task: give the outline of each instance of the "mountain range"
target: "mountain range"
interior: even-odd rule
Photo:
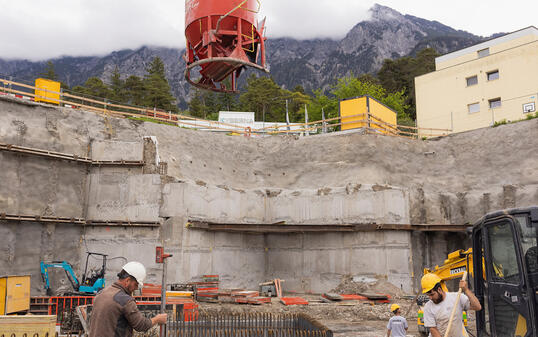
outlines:
[[[439,22],[402,14],[388,7],[377,4],[370,9],[370,19],[357,23],[343,39],[316,39],[300,40],[289,38],[268,38],[266,45],[268,66],[270,70],[270,74],[277,84],[289,89],[301,84],[307,91],[328,87],[335,83],[337,79],[351,73],[356,75],[377,72],[386,58],[393,59],[414,54],[427,47],[433,48],[442,54],[470,46],[487,39],[461,30],[456,30]],[[84,83],[89,77],[97,76],[107,83],[113,70],[117,66],[123,78],[133,75],[144,77],[146,67],[156,55],[164,61],[166,69],[166,75],[180,106],[186,107],[191,87],[184,79],[185,64],[183,57],[184,49],[143,46],[135,50],[126,50],[116,51],[104,56],[78,57],[63,57],[52,60],[59,79],[72,87]],[[22,60],[0,60],[0,75],[10,76],[19,81],[32,81],[44,71],[47,61],[33,62]],[[243,81],[253,69],[242,74]]]

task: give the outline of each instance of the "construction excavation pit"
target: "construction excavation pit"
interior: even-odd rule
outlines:
[[[167,336],[245,336],[281,337],[385,336],[391,305],[398,303],[409,324],[408,336],[420,336],[416,298],[424,268],[443,264],[450,252],[471,248],[469,226],[489,211],[534,205],[538,200],[538,119],[426,140],[401,138],[353,131],[311,135],[293,135],[258,137],[188,129],[66,107],[59,107],[3,96],[0,105],[0,274],[27,288],[29,308],[6,307],[14,322],[28,311],[34,319],[53,319],[53,330],[37,334],[87,334],[95,293],[119,280],[117,275],[129,260],[143,263],[148,276],[134,295],[139,307],[154,316],[163,304],[169,314],[164,330]],[[140,336],[158,336],[162,330],[157,326]],[[474,326],[474,312],[469,312],[467,325]],[[19,337],[30,331],[15,332]],[[12,336],[0,329],[0,335]]]

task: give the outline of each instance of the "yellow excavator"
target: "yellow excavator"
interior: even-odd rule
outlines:
[[[472,239],[473,243],[474,292],[481,303],[483,310],[476,312],[477,337],[499,337],[504,336],[527,337],[538,337],[538,305],[538,249],[537,245],[538,231],[538,206],[525,208],[505,210],[487,214],[473,225]]]
[[[483,309],[476,313],[476,327],[477,337],[538,337],[538,206],[524,208],[512,209],[489,213],[473,224],[472,233],[472,249],[450,253],[444,264],[433,269],[425,269],[425,273],[430,272],[436,273],[441,279],[448,280],[460,278],[464,270],[473,276],[473,290]],[[419,311],[419,331],[424,332],[423,313]],[[420,297],[416,300],[419,305],[428,302],[419,303]],[[466,326],[466,313],[463,320]]]

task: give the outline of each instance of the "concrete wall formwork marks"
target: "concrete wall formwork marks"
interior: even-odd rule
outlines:
[[[351,233],[311,234],[279,235],[268,235],[268,276],[275,278],[279,277],[286,280],[286,288],[296,289],[307,292],[322,292],[336,287],[346,275],[385,279],[405,291],[411,291],[413,285],[411,276],[412,270],[410,234],[406,232],[385,231],[385,232]]]
[[[228,188],[210,186],[194,182],[168,183],[163,190],[163,205],[160,216],[174,219],[165,225],[173,227],[172,240],[167,240],[167,244],[173,247],[176,240],[182,240],[182,246],[179,252],[183,258],[181,271],[184,276],[198,276],[209,273],[219,273],[225,285],[255,287],[257,280],[265,278],[285,278],[287,289],[321,292],[336,287],[345,275],[384,276],[407,291],[411,290],[412,282],[410,276],[412,269],[410,254],[411,246],[409,232],[303,234],[267,234],[261,235],[210,233],[189,229],[180,229],[190,219],[200,219],[211,222],[246,223],[266,223],[319,224],[374,223],[407,224],[409,220],[407,194],[399,189],[374,185],[356,185],[333,189],[327,188],[315,190],[288,191],[279,189],[253,190],[232,190]]]
[[[91,112],[50,106],[0,97],[0,143],[65,153],[100,161],[121,161],[112,166],[17,153],[5,148],[0,151],[0,214],[25,215],[28,221],[0,220],[0,235],[6,242],[0,249],[0,274],[31,273],[33,293],[42,293],[39,269],[39,260],[66,260],[74,264],[79,275],[87,250],[109,254],[107,282],[111,282],[125,260],[139,260],[148,267],[148,283],[160,282],[161,266],[154,263],[155,246],[162,245],[174,256],[169,261],[169,283],[194,280],[204,274],[220,274],[224,287],[257,287],[258,282],[277,277],[285,280],[287,290],[323,292],[332,289],[345,277],[381,277],[407,292],[416,287],[423,267],[441,263],[450,250],[469,247],[465,234],[435,234],[400,231],[307,233],[297,234],[260,234],[212,232],[186,227],[190,220],[234,224],[255,224],[334,225],[350,223],[405,224],[469,224],[488,211],[501,208],[526,206],[538,203],[538,122],[534,120],[492,129],[482,129],[433,141],[417,141],[374,135],[349,134],[296,138],[289,136],[262,138],[235,137],[119,118],[105,117]],[[68,223],[70,218],[99,222],[99,226]],[[42,217],[67,218],[67,223],[45,222]],[[128,221],[146,226],[130,227]]]

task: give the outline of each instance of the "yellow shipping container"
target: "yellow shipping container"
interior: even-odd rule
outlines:
[[[3,335],[12,337],[35,336],[44,337],[46,336],[51,337],[55,336],[56,330],[56,315],[25,315],[23,316],[0,316],[0,336]]]
[[[0,277],[0,315],[4,315],[29,310],[30,306],[30,275],[23,275],[21,276],[6,276]]]
[[[51,103],[59,105],[61,85],[60,82],[50,80],[41,78],[35,79],[35,96],[36,94],[35,101],[38,102],[44,102]]]
[[[397,112],[396,112],[370,96],[363,96],[355,98],[340,101],[339,111],[342,123],[341,130],[347,130],[367,127],[378,130],[382,133],[390,133],[394,131],[397,124]]]

